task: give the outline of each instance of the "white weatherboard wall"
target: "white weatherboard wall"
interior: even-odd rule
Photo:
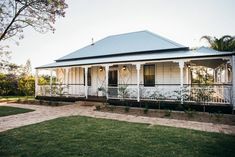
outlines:
[[[91,86],[89,88],[88,94],[91,95],[97,96],[97,91],[99,87],[105,87],[105,72],[104,68],[101,72],[99,69],[99,67],[91,67]]]
[[[178,63],[168,62],[164,62],[166,63],[158,63],[154,64],[155,66],[155,84],[180,84],[180,71]],[[136,84],[137,82],[136,73],[137,73],[135,65],[126,65],[126,70],[124,70],[122,69],[123,65],[119,65],[119,84],[125,84],[123,83],[130,84]],[[144,65],[142,65],[140,71],[140,84],[142,84],[144,83],[143,76],[143,69]],[[187,81],[188,73],[186,73],[186,69],[184,67],[184,84],[188,84],[189,82],[187,82]],[[190,79],[188,79],[188,81],[190,81]]]
[[[178,63],[170,62],[162,62],[160,63],[154,63],[155,67],[155,84],[180,84],[180,70],[179,65]],[[136,75],[137,73],[136,66],[134,65],[128,64],[123,64],[123,65],[119,65],[114,67],[110,66],[110,70],[117,69],[118,71],[118,84],[128,84],[133,85],[137,84],[137,79]],[[97,89],[100,87],[105,87],[105,68],[101,72],[99,66],[94,66],[89,68],[91,68],[91,85],[88,89],[88,95],[92,95],[96,96],[97,94]],[[69,68],[69,84],[73,84],[71,89],[69,90],[70,94],[74,94],[76,95],[80,92],[84,92],[82,91],[78,91],[83,89],[78,89],[78,86],[74,85],[79,83],[81,87],[84,83],[84,68],[80,67],[72,67],[74,68]],[[57,78],[63,82],[64,84],[65,76],[65,70],[61,68],[57,70]],[[143,75],[143,69],[144,65],[141,65],[140,72],[140,84],[144,84]],[[186,84],[190,82],[190,79],[187,79],[188,75],[186,68],[184,68],[184,83]],[[126,70],[122,70],[124,65],[125,65],[126,66]],[[148,88],[152,88],[154,87],[150,87]]]

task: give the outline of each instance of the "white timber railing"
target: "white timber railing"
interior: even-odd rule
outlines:
[[[179,100],[182,95],[184,96],[184,101],[199,102],[215,103],[224,104],[232,104],[232,84],[225,84],[201,85],[195,84],[191,85],[184,85],[183,90],[179,84],[157,84],[151,87],[142,85],[139,86],[140,95],[139,93],[140,100],[150,101],[169,100]],[[85,88],[84,84],[67,84],[69,85],[61,84],[54,84],[52,85],[38,85],[37,95],[44,96],[61,96],[61,95],[69,97],[85,97]],[[108,94],[108,99],[120,99],[133,100],[137,100],[138,96],[138,86],[135,84],[120,84],[117,86],[109,86],[104,92]]]
[[[75,97],[84,97],[85,95],[85,86],[82,84],[53,84],[51,85],[38,85],[38,89],[37,94],[39,96],[58,96]]]

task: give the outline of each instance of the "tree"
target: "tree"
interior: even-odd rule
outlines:
[[[214,80],[212,72],[212,69],[206,67],[200,66],[192,68],[193,75],[192,78],[192,83],[201,84],[208,85],[213,84]]]
[[[26,76],[30,76],[32,73],[32,68],[30,59],[29,58],[26,62],[25,66],[22,67],[22,75]]]
[[[3,96],[12,95],[17,95],[18,93],[18,88],[17,79],[16,75],[12,74],[1,74],[0,72],[0,94],[1,96],[5,95]]]
[[[55,22],[57,17],[64,17],[65,15],[65,10],[68,6],[65,2],[65,0],[4,0],[0,2],[0,41],[4,40],[9,38],[16,37],[19,39],[23,39],[23,29],[27,27],[31,27],[37,31],[41,33],[44,33],[48,31],[54,31],[55,30],[53,26]]]
[[[235,37],[229,36],[230,35],[227,35],[223,36],[220,38],[213,37],[209,36],[205,36],[201,37],[201,39],[205,39],[209,44],[211,48],[219,51],[235,51]]]
[[[35,87],[35,78],[32,76],[21,76],[23,77],[19,78],[18,82],[18,86],[19,90],[20,91],[22,95],[29,96],[30,96],[34,95]]]
[[[7,71],[9,64],[9,60],[11,59],[10,52],[11,51],[8,51],[5,49],[9,47],[5,46],[1,46],[0,44],[0,73],[5,73]]]

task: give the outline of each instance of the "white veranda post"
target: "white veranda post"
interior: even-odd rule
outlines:
[[[69,77],[68,72],[69,74],[69,68],[65,68],[65,82],[68,94],[69,92],[68,85],[69,81]]]
[[[50,94],[52,97],[52,77],[53,69],[50,69]]]
[[[36,69],[35,74],[35,98],[38,94],[38,69]]]
[[[233,55],[232,58],[232,63],[231,61],[232,65],[232,96],[233,110],[235,110],[235,55]]]
[[[228,64],[226,62],[225,67],[225,83],[228,83]]]
[[[105,68],[105,77],[106,81],[105,79],[106,83],[105,81],[106,87],[106,99],[108,99],[108,79],[109,69],[109,65],[106,65]]]
[[[87,100],[88,97],[88,67],[84,67],[85,69],[85,96]]]
[[[140,70],[141,64],[136,64],[137,76],[137,100],[139,103],[140,99]]]
[[[183,71],[184,65],[184,61],[179,61],[180,75],[180,86],[181,100],[181,104],[183,104],[183,88],[184,78]]]

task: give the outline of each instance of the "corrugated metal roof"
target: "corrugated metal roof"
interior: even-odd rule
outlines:
[[[141,61],[158,60],[176,59],[187,58],[204,57],[221,56],[230,55],[234,55],[235,53],[233,52],[222,52],[216,51],[212,49],[204,47],[200,48],[196,50],[176,51],[170,51],[162,53],[156,53],[136,54],[132,54],[120,56],[106,57],[100,58],[82,59],[78,60],[68,61],[57,62],[38,67],[38,69],[49,68],[57,67],[74,66],[90,65],[94,64],[113,63]]]
[[[171,49],[188,48],[184,46],[174,42],[170,40],[155,34],[148,31],[138,31],[140,32],[135,32],[123,34],[109,36],[103,39],[98,41],[91,45],[89,45],[76,51],[56,60],[56,61],[86,58],[92,57],[107,56],[120,54],[129,53],[139,52],[154,51],[164,50],[169,49]]]

